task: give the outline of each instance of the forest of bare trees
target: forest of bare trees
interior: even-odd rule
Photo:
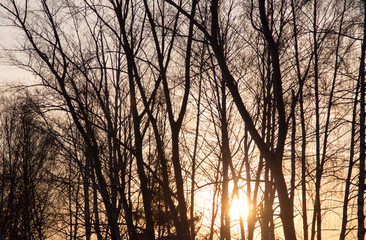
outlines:
[[[1,62],[32,73],[32,80],[6,84],[0,93],[0,240],[63,239],[72,240],[175,239],[266,240],[365,239],[365,104],[366,0],[46,0],[0,0],[0,26],[15,33],[16,38],[1,45]]]

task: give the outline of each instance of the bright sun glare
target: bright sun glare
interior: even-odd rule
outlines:
[[[240,213],[244,221],[247,217],[248,211],[248,204],[246,196],[243,196],[239,195],[239,199],[236,197],[235,196],[231,203],[230,214],[231,219],[235,221],[240,219]]]

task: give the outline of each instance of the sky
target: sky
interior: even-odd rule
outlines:
[[[7,62],[6,51],[5,49],[11,48],[15,46],[15,44],[19,42],[19,39],[14,28],[6,26],[0,25],[0,82],[0,90],[6,89],[9,85],[23,83],[25,84],[30,81],[34,80],[34,76],[31,73],[19,68],[20,67],[12,66]]]

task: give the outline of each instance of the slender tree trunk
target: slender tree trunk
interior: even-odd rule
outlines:
[[[98,202],[98,197],[97,186],[95,182],[95,179],[94,174],[91,176],[93,180],[92,179],[93,185],[93,210],[95,218],[94,227],[96,235],[98,240],[102,240],[103,239],[101,234],[100,223],[99,211]]]
[[[290,199],[293,204],[294,202],[295,191],[295,187],[296,167],[296,118],[294,113],[292,116],[292,124],[291,143],[291,175],[290,194]],[[295,94],[293,90],[292,93],[292,100],[294,106],[295,100]]]
[[[90,171],[89,164],[86,164],[86,165],[83,175],[84,175],[83,178],[84,185],[83,183],[84,197],[84,210],[85,230],[85,236],[86,240],[90,240],[91,234],[90,208],[89,189],[90,184],[89,183],[89,177]]]
[[[21,163],[22,179],[22,183],[23,191],[21,201],[22,215],[20,228],[21,234],[22,239],[26,240],[30,240],[32,236],[31,235],[31,197],[34,192],[34,188],[31,182],[31,157],[30,147],[31,142],[30,129],[30,125],[31,123],[29,113],[23,111],[20,116],[21,119],[22,137],[20,145],[21,151],[20,159]]]
[[[223,176],[222,191],[222,198],[221,202],[222,206],[221,215],[221,240],[231,240],[230,231],[230,209],[229,186],[229,178],[228,174],[229,170],[229,166],[231,161],[231,155],[229,145],[228,128],[227,124],[226,103],[226,94],[224,82],[222,80],[221,87],[221,112],[220,110],[221,116],[221,130],[222,144],[221,148],[223,172],[222,171]],[[219,97],[219,93],[218,94]]]
[[[302,135],[301,140],[302,144],[301,145],[301,184],[302,206],[302,216],[304,240],[308,240],[309,236],[307,235],[309,234],[308,229],[307,206],[307,198],[306,177],[306,172],[307,168],[306,159],[306,140],[307,142],[306,135],[307,137],[305,122],[305,116],[303,104],[303,93],[301,89],[300,91],[300,107],[301,127],[301,131]]]
[[[365,123],[365,88],[366,90],[365,83],[365,61],[366,39],[366,1],[363,0],[364,10],[363,35],[362,45],[361,50],[361,54],[359,74],[360,86],[360,148],[359,171],[358,196],[357,200],[358,206],[357,214],[358,218],[358,240],[364,240],[365,236],[365,224],[364,203],[365,181],[365,152],[366,148],[365,143],[365,132],[366,128]]]
[[[262,212],[261,211],[262,218],[261,223],[262,221],[261,228],[261,236],[262,240],[271,240],[270,227],[269,228],[270,220],[270,212],[272,207],[270,199],[270,191],[272,190],[270,186],[269,169],[266,165],[265,169],[264,178],[265,187],[264,192],[264,199],[263,203]]]
[[[356,89],[355,95],[354,97],[353,112],[351,129],[350,144],[350,151],[349,156],[348,171],[347,175],[345,188],[344,193],[343,210],[342,219],[342,223],[340,235],[340,240],[345,240],[348,220],[348,206],[350,198],[350,189],[352,181],[352,177],[353,167],[355,163],[354,159],[355,151],[355,143],[356,127],[357,109],[358,103],[359,89],[360,85],[358,82]]]
[[[201,55],[201,63],[199,71],[200,73],[198,92],[197,108],[196,121],[196,127],[195,134],[194,147],[192,159],[192,164],[191,185],[191,201],[190,216],[191,238],[193,240],[195,240],[195,218],[194,214],[195,200],[194,195],[195,197],[195,175],[197,166],[196,161],[197,149],[198,145],[199,129],[200,125],[201,105],[202,82],[203,66],[205,51],[205,45],[203,45],[203,47]]]
[[[251,202],[249,210],[248,219],[248,240],[253,240],[254,236],[255,225],[257,218],[256,216],[257,212],[257,198],[260,182],[260,178],[264,164],[263,163],[263,157],[260,157],[258,166],[257,173],[255,180],[256,180],[252,199],[250,195],[247,195],[248,199],[251,199],[250,203]]]
[[[181,224],[182,229],[181,236],[184,239],[188,239],[190,238],[189,229],[189,225],[187,215],[187,205],[185,200],[184,191],[184,184],[183,180],[182,171],[179,155],[179,131],[175,130],[173,126],[172,133],[172,158],[176,184],[177,188],[177,194],[178,206]]]
[[[315,124],[316,124],[315,128],[316,148],[316,172],[315,195],[315,199],[313,215],[312,228],[311,240],[315,240],[315,233],[317,237],[317,240],[321,240],[321,218],[320,185],[322,174],[321,170],[320,153],[320,130],[319,97],[319,84],[318,61],[318,57],[317,22],[317,0],[314,0],[313,9],[313,38],[314,50],[313,48],[314,54],[314,80],[315,110]]]
[[[304,101],[303,96],[303,81],[301,73],[299,57],[298,42],[298,34],[296,18],[296,10],[294,0],[291,0],[292,15],[293,25],[294,41],[295,55],[297,74],[298,79],[300,87],[299,94],[300,113],[301,125],[301,185],[302,207],[302,214],[303,230],[303,234],[304,240],[308,240],[309,237],[308,234],[307,206],[306,185],[306,137],[305,116],[303,102]]]
[[[73,232],[70,233],[71,237],[72,235],[71,239],[77,240],[78,236],[79,226],[79,221],[78,221],[80,217],[79,216],[79,212],[80,206],[79,208],[79,203],[76,203],[75,209],[74,212],[74,216],[75,216]],[[80,184],[77,183],[76,186],[76,196],[80,195],[79,194],[80,188]],[[80,177],[76,180],[80,181]]]
[[[209,240],[213,240],[214,235],[215,231],[215,224],[217,213],[217,204],[219,197],[219,193],[218,195],[219,189],[219,184],[215,184],[214,189],[213,199],[211,213],[211,220],[210,229]],[[218,182],[219,180],[219,171],[217,171],[215,178],[215,182]],[[220,169],[221,162],[219,160],[218,163],[217,169]]]
[[[262,23],[263,33],[268,44],[269,51],[271,56],[273,71],[273,87],[274,97],[278,114],[278,127],[277,145],[275,151],[269,156],[265,153],[264,155],[267,163],[271,170],[271,173],[273,177],[277,191],[281,210],[280,215],[283,226],[285,238],[287,240],[296,240],[296,233],[294,225],[293,216],[292,203],[288,195],[286,182],[282,170],[282,163],[284,148],[287,132],[287,128],[286,117],[283,99],[282,80],[280,66],[278,47],[274,40],[268,25],[268,21],[266,15],[265,4],[265,0],[259,0],[259,8],[261,23]]]
[[[294,225],[293,217],[293,213],[291,205],[291,201],[288,195],[287,190],[286,183],[282,170],[282,165],[280,164],[274,164],[271,168],[271,172],[274,179],[275,184],[278,194],[279,201],[281,210],[280,215],[282,221],[285,237],[286,240],[296,239],[296,233]],[[281,161],[277,159],[276,159],[279,163]]]
[[[143,147],[142,144],[142,136],[140,130],[140,116],[138,115],[135,94],[135,87],[132,78],[132,70],[130,70],[130,87],[131,111],[133,116],[134,128],[135,143],[136,153],[135,158],[136,156],[137,169],[140,181],[140,186],[142,193],[144,210],[146,222],[146,229],[145,238],[150,240],[155,239],[154,232],[154,224],[152,216],[153,216],[152,211],[152,194],[148,186],[148,179],[145,172],[144,168],[144,164],[142,152]]]
[[[134,80],[139,77],[134,74],[134,70],[136,69],[134,62],[134,56],[132,48],[128,39],[128,35],[125,28],[125,21],[123,13],[123,9],[122,3],[115,2],[115,11],[119,24],[120,29],[122,36],[122,45],[126,55],[127,61],[128,72],[128,76],[130,92],[130,108],[133,120],[135,151],[136,149],[135,155],[137,166],[138,175],[140,180],[140,187],[142,194],[145,217],[146,225],[145,235],[145,239],[151,240],[155,239],[154,228],[154,224],[152,210],[152,193],[148,187],[148,180],[147,176],[145,172],[144,161],[142,153],[143,146],[142,141],[143,141],[143,137],[141,133],[141,117],[138,112],[137,105],[135,84]]]

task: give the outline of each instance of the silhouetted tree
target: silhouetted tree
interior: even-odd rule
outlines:
[[[54,184],[51,173],[54,169],[54,165],[58,152],[55,143],[43,126],[37,114],[38,106],[28,94],[26,95],[17,94],[17,99],[14,97],[8,98],[4,98],[1,107],[2,112],[0,125],[1,133],[0,137],[1,145],[1,162],[0,175],[1,179],[0,184],[1,191],[0,210],[0,225],[2,234],[5,239],[46,239],[52,235],[52,226],[55,222],[55,215],[52,210],[55,206],[54,196],[55,192],[53,188]]]

